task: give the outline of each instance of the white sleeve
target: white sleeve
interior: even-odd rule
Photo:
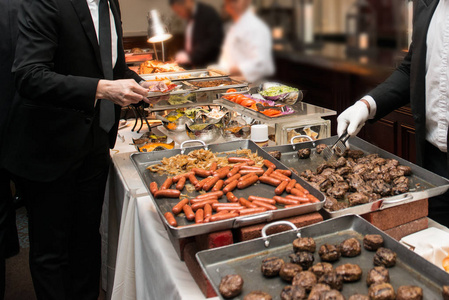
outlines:
[[[369,119],[373,119],[376,114],[377,110],[377,106],[375,101],[372,96],[366,95],[365,96],[361,98],[364,99],[370,104],[370,108]]]

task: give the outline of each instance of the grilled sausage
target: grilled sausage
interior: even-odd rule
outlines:
[[[242,181],[239,181],[237,185],[238,189],[243,189],[257,182],[259,178],[257,175],[254,175]]]
[[[160,189],[160,190],[169,189],[171,186],[173,182],[172,177],[168,177],[161,186]]]
[[[175,205],[172,209],[172,211],[175,215],[180,213],[181,212],[184,205],[188,204],[189,200],[190,199],[185,198],[183,199]]]
[[[240,168],[240,164],[239,166],[236,165],[228,172],[227,177],[230,178],[239,172]]]
[[[238,200],[240,204],[247,207],[248,208],[254,208],[258,207],[258,206],[254,204],[250,201],[249,201],[242,197],[243,198],[239,198],[239,200]]]
[[[207,200],[217,200],[218,202],[218,197],[215,195],[211,195],[206,198],[194,198],[190,200],[190,204],[193,204]]]
[[[252,169],[254,170],[244,169],[239,171],[239,174],[243,175],[252,174],[257,174],[255,175],[262,176],[264,174],[264,170],[262,169],[258,170]]]
[[[215,203],[218,203],[218,200],[216,199],[209,199],[201,201],[200,201],[190,205],[193,211],[195,211],[199,209],[204,208],[207,204],[211,205]]]
[[[239,210],[239,212],[240,216],[245,215],[247,215],[259,213],[267,211],[267,209],[263,207],[257,207],[255,208],[247,208]]]
[[[284,181],[282,182],[276,187],[275,192],[276,195],[280,195],[284,193],[284,191],[289,183],[288,181]]]
[[[269,176],[272,172],[273,174],[274,169],[272,168],[268,168],[263,175],[264,176]]]
[[[235,180],[237,180],[241,178],[241,175],[237,173],[237,174],[234,175],[225,180],[224,183],[226,185]]]
[[[186,205],[183,206],[183,210],[187,220],[191,221],[194,220],[195,216],[195,214],[192,209],[191,206],[190,206],[186,204]]]
[[[221,180],[218,180],[211,190],[212,192],[219,191],[223,188],[224,184],[224,181],[220,179]]]
[[[179,197],[181,193],[179,190],[173,189],[166,189],[164,190],[160,190],[156,192],[154,196],[157,198],[164,198],[162,197],[171,198],[179,198]]]
[[[267,208],[267,210],[277,210],[277,207],[276,206],[260,201],[256,200],[252,202],[252,204],[257,206]]]
[[[260,178],[259,176],[259,181],[266,184],[267,184],[278,187],[277,186],[282,182],[282,180],[267,176],[261,176]]]
[[[300,202],[295,200],[278,196],[274,196],[273,198],[277,203],[285,205],[290,205],[299,204]]]
[[[263,162],[264,164],[267,168],[272,168],[273,170],[276,169],[276,165],[270,161],[266,159],[265,158]]]
[[[224,220],[236,217],[240,214],[238,213],[234,212],[236,213],[221,213],[213,215],[210,218],[210,222],[212,222]]]
[[[211,205],[207,203],[204,207],[203,209],[204,211],[204,219],[206,219],[206,218],[211,216],[212,214],[212,207]]]
[[[256,201],[254,200],[265,202],[273,205],[276,204],[276,201],[273,199],[256,196],[252,196],[252,195],[248,197],[248,200],[251,201]]]
[[[248,158],[240,157],[228,157],[228,162],[231,163],[235,163],[250,162],[254,162],[254,161]]]
[[[279,179],[280,180],[285,181],[283,180],[289,181],[292,179],[280,173],[276,172],[276,170],[268,176],[270,176],[270,177]]]
[[[185,188],[184,187],[186,181],[186,177],[181,177],[177,183],[176,185],[176,189],[180,191],[181,191]]]
[[[211,177],[203,186],[203,190],[205,191],[209,191],[218,181],[219,180],[220,180],[219,176],[215,175]]]
[[[192,185],[194,185],[194,186],[198,184],[199,182],[197,178],[196,178],[194,173],[192,171],[192,173],[188,175],[188,178]]]
[[[195,223],[198,224],[203,222],[204,217],[204,213],[203,209],[198,209],[195,214]]]
[[[204,178],[210,176],[212,172],[210,171],[198,168],[192,168],[192,170],[195,174],[196,175]]]
[[[169,225],[174,226],[172,227],[176,227],[177,226],[177,222],[175,218],[171,212],[166,212],[164,215],[164,216],[166,219]]]
[[[149,187],[150,189],[151,194],[154,195],[155,195],[155,193],[159,190],[158,187],[157,182],[153,181],[154,182],[151,182]]]
[[[286,189],[285,189],[287,193],[290,193],[292,188],[294,188],[295,185],[297,181],[295,180],[297,179],[294,179],[290,180],[290,181],[286,187]]]
[[[227,193],[232,191],[237,187],[238,181],[239,180],[235,180],[233,181],[224,187],[222,191],[224,192],[222,193]]]
[[[213,162],[209,168],[209,171],[214,172],[217,170],[217,163],[215,162]]]
[[[274,171],[277,172],[289,177],[291,176],[292,172],[289,170],[282,169],[278,169]]]
[[[221,179],[226,178],[228,173],[230,172],[230,167],[226,166],[226,167],[221,168],[215,172],[215,176],[217,176]]]
[[[220,198],[225,194],[221,191],[214,191],[216,192],[211,192],[202,194],[197,196],[196,198],[199,199],[206,198],[212,196],[217,196],[215,197]]]
[[[191,175],[189,174],[193,174],[194,176],[194,172],[191,171],[186,173],[175,175],[177,176],[172,177],[173,182],[176,183],[182,178],[185,177],[183,178],[187,178]]]
[[[232,192],[228,192],[226,195],[228,202],[232,202],[231,203],[239,201],[238,200],[238,199]]]

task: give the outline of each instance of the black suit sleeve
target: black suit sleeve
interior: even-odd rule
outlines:
[[[66,55],[71,49],[60,50],[61,40],[72,39],[76,40],[77,36],[60,36],[59,31],[68,26],[68,22],[76,20],[62,20],[57,0],[28,0],[23,3],[19,18],[19,35],[13,71],[15,72],[15,81],[17,90],[22,96],[34,101],[49,102],[53,105],[84,111],[93,111],[96,90],[99,79],[73,75],[64,74],[64,66],[58,70],[54,68],[57,60],[59,65],[70,64],[70,56]]]

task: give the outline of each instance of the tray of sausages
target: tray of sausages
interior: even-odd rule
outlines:
[[[231,228],[236,228],[313,212],[321,209],[325,200],[324,195],[292,172],[284,165],[268,154],[249,139],[231,142],[191,147],[170,150],[131,154],[131,159],[147,189],[167,230],[176,238],[183,238]]]

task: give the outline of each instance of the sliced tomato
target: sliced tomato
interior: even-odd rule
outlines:
[[[228,93],[237,92],[237,90],[232,88],[230,89],[229,89],[225,92]]]
[[[252,99],[248,98],[244,100],[240,103],[242,106],[249,107],[256,103],[256,101]]]
[[[267,116],[272,117],[279,115],[281,115],[281,112],[277,110],[273,109],[266,109],[268,110],[264,110],[262,113]]]

